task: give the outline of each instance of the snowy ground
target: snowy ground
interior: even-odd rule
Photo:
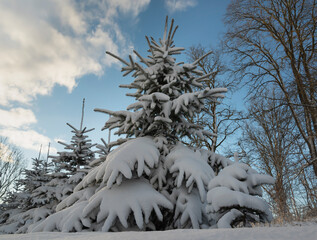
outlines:
[[[158,232],[131,232],[109,233],[96,232],[92,233],[68,233],[46,232],[27,234],[4,235],[0,235],[0,240],[59,240],[63,239],[70,240],[134,240],[176,240],[180,239],[185,240],[211,240],[261,240],[317,240],[317,225],[312,225],[310,226],[300,226],[278,227],[263,227],[248,229],[250,228],[228,229],[198,230],[177,230]]]

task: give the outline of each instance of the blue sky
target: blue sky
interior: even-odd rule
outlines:
[[[125,58],[135,49],[142,55],[146,54],[147,47],[145,35],[152,36],[157,39],[162,36],[165,19],[166,15],[174,19],[179,28],[175,38],[175,42],[177,46],[186,48],[192,45],[199,44],[206,46],[217,46],[224,30],[222,19],[230,0],[93,0],[87,1],[63,0],[0,0],[0,135],[8,138],[9,142],[14,144],[21,148],[27,158],[35,157],[41,144],[43,144],[45,153],[47,144],[51,141],[52,151],[62,150],[62,146],[54,142],[58,139],[69,142],[71,137],[71,129],[67,126],[66,122],[78,127],[80,123],[82,98],[86,97],[86,104],[84,125],[96,130],[89,135],[93,141],[98,141],[102,137],[107,139],[107,132],[100,131],[108,117],[100,113],[94,113],[93,108],[103,108],[113,110],[123,110],[134,100],[130,97],[126,97],[127,90],[118,88],[119,84],[131,82],[131,76],[123,78],[120,71],[120,64],[114,59],[105,55],[106,49]]]

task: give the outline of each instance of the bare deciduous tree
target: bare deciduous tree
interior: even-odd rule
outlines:
[[[7,139],[3,138],[0,137],[0,201],[5,196],[13,182],[20,177],[22,170],[24,166],[24,159],[22,153],[19,149],[8,143]]]
[[[240,140],[240,147],[245,153],[246,161],[250,164],[257,167],[261,171],[274,177],[276,181],[273,187],[264,188],[272,200],[273,208],[278,220],[284,222],[293,219],[299,220],[304,216],[303,209],[316,210],[317,205],[315,200],[317,183],[314,181],[315,177],[309,174],[314,172],[304,168],[303,171],[299,171],[305,160],[301,151],[303,143],[300,133],[298,133],[296,125],[287,106],[279,95],[278,91],[267,86],[267,89],[262,91],[262,95],[251,99],[249,103],[248,112],[248,120],[245,121],[242,128],[243,132],[243,136]]]
[[[235,133],[239,126],[237,122],[241,117],[239,112],[222,102],[220,105],[211,101],[206,101],[203,112],[199,115],[192,118],[191,121],[197,122],[199,124],[205,126],[206,129],[213,131],[215,135],[209,137],[205,140],[198,139],[193,143],[199,147],[205,147],[214,152],[225,140],[229,136]],[[208,49],[200,45],[189,47],[187,54],[189,61],[193,62],[210,52],[209,55],[198,62],[199,69],[205,74],[211,74],[208,79],[202,82],[204,88],[208,87],[210,88],[225,87],[230,89],[234,87],[234,83],[225,77],[219,77],[227,71],[221,60],[221,55],[219,51]]]
[[[256,166],[262,171],[275,177],[275,185],[267,191],[269,195],[274,201],[274,210],[279,219],[285,221],[290,220],[290,208],[291,196],[289,193],[292,187],[289,178],[293,176],[292,171],[297,160],[292,160],[297,158],[294,142],[298,136],[294,136],[294,125],[286,106],[280,105],[275,96],[275,92],[272,93],[266,92],[266,98],[254,98],[251,102],[248,111],[249,116],[243,127],[244,133],[243,138],[240,145],[247,154],[248,160],[251,164]]]
[[[240,80],[247,80],[252,87],[250,92],[253,96],[260,95],[266,84],[272,83],[279,88],[282,94],[283,102],[291,113],[291,116],[295,123],[297,130],[306,146],[303,150],[303,155],[306,160],[305,167],[313,166],[315,176],[317,176],[317,89],[316,73],[317,71],[316,42],[317,13],[316,0],[236,0],[229,5],[226,17],[226,23],[228,27],[225,44],[228,51],[233,55],[234,71],[235,76]]]

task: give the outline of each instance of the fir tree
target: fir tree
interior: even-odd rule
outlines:
[[[39,158],[32,158],[32,169],[24,169],[23,173],[24,177],[20,179],[15,182],[15,187],[14,191],[9,194],[5,200],[3,204],[4,208],[2,215],[2,224],[0,227],[0,232],[7,233],[22,233],[26,232],[29,226],[38,222],[44,219],[51,213],[51,209],[46,206],[47,202],[41,201],[35,193],[39,189],[43,187],[50,179],[48,175],[50,171],[50,164],[45,160],[41,159],[41,153],[39,153]]]
[[[174,46],[173,38],[177,28],[172,20],[170,29],[166,18],[164,34],[162,39],[158,42],[153,39],[146,38],[148,43],[150,56],[145,58],[135,51],[134,52],[140,60],[139,64],[129,55],[129,62],[111,53],[106,52],[123,63],[124,76],[133,73],[134,81],[130,84],[121,86],[137,90],[132,94],[128,94],[136,99],[136,102],[127,107],[127,111],[114,111],[99,109],[94,111],[110,114],[111,118],[106,123],[103,129],[117,129],[116,134],[127,136],[110,144],[110,146],[119,145],[116,149],[112,150],[101,164],[92,169],[74,189],[74,193],[62,201],[57,207],[57,212],[40,224],[34,231],[81,231],[85,228],[94,231],[149,230],[163,230],[177,228],[202,228],[209,227],[213,222],[208,217],[206,210],[206,197],[208,184],[218,171],[232,165],[231,161],[207,150],[191,148],[182,144],[183,139],[197,137],[202,139],[212,134],[199,125],[188,122],[187,117],[200,113],[206,100],[217,102],[217,98],[222,98],[227,89],[221,88],[196,90],[202,87],[200,81],[204,81],[210,74],[205,75],[196,68],[200,59],[191,64],[177,63],[174,55],[180,54],[184,49]]]
[[[208,204],[207,211],[211,212],[219,228],[228,228],[240,226],[250,227],[251,223],[262,222],[270,222],[272,219],[272,215],[269,209],[269,206],[262,197],[262,192],[261,185],[266,184],[274,184],[274,179],[270,176],[258,173],[247,165],[243,163],[234,162],[235,163],[223,169],[216,177],[211,180],[208,187],[209,189],[207,198]]]
[[[21,191],[22,185],[20,179],[16,179],[14,183],[13,188],[6,196],[4,199],[4,200],[0,205],[0,225],[3,224],[5,224],[10,217],[11,216],[21,211],[19,208],[19,204],[20,206],[21,202],[19,198],[19,194]]]
[[[70,145],[59,141],[58,143],[64,145],[65,150],[69,150],[71,151],[58,152],[58,156],[51,156],[52,160],[56,165],[56,170],[59,172],[63,170],[67,176],[71,176],[87,167],[92,159],[94,159],[95,152],[91,148],[96,145],[91,144],[91,141],[86,134],[87,133],[94,130],[94,128],[90,129],[82,128],[84,129],[77,129],[73,126],[68,123],[66,124],[74,130],[70,131],[73,133],[72,139]]]
[[[24,169],[24,178],[18,181],[17,184],[22,185],[21,190],[10,193],[6,201],[2,206],[3,211],[1,218],[3,224],[0,228],[0,232],[11,233],[23,233],[28,230],[30,231],[49,215],[55,212],[56,205],[68,196],[73,192],[73,188],[78,184],[87,173],[90,168],[89,164],[93,162],[95,153],[91,148],[95,146],[91,142],[86,134],[94,129],[87,130],[83,125],[84,107],[84,100],[80,130],[69,124],[74,134],[70,144],[60,143],[65,146],[65,149],[70,151],[59,152],[57,156],[52,157],[55,164],[54,172],[52,171],[53,163],[48,161],[49,153],[47,159],[43,160],[39,157],[33,159],[32,166],[32,170]],[[99,149],[103,152],[99,155],[105,154],[107,147],[99,145]]]
[[[97,144],[92,144],[90,139],[86,134],[94,130],[94,128],[90,129],[83,127],[84,113],[84,109],[85,99],[83,99],[81,121],[79,130],[75,127],[68,123],[67,124],[72,130],[73,135],[69,144],[59,141],[58,143],[62,144],[67,151],[59,152],[57,156],[50,156],[55,165],[55,172],[50,175],[51,181],[47,184],[43,190],[44,195],[49,198],[51,202],[55,198],[54,207],[55,208],[57,204],[72,193],[74,188],[82,179],[87,173],[91,167],[88,165],[95,160],[95,152],[91,149]]]

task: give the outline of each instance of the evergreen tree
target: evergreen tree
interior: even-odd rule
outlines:
[[[66,124],[73,129],[72,130],[73,135],[69,144],[65,143],[59,141],[58,143],[62,144],[67,151],[59,152],[57,156],[50,156],[50,157],[55,165],[54,173],[50,173],[51,181],[41,188],[38,192],[38,196],[42,196],[52,203],[52,209],[55,210],[56,205],[72,193],[74,188],[82,179],[86,175],[90,168],[91,168],[89,164],[95,160],[95,152],[91,149],[97,144],[92,144],[90,138],[86,134],[94,130],[94,128],[90,129],[83,127],[84,107],[85,99],[83,99],[81,123],[80,124],[80,128],[78,129],[68,123]]]
[[[6,222],[10,217],[11,216],[22,210],[19,209],[19,205],[21,204],[19,197],[19,193],[21,192],[21,181],[18,179],[17,178],[14,182],[13,189],[9,192],[8,193],[4,199],[4,200],[0,205],[0,225],[3,224],[7,223]]]
[[[55,164],[55,173],[52,175],[56,178],[60,179],[60,181],[64,187],[64,189],[61,193],[59,200],[71,193],[73,189],[81,180],[87,173],[90,168],[89,163],[95,159],[95,152],[91,149],[97,144],[91,144],[91,140],[85,134],[95,129],[86,129],[86,127],[78,129],[71,125],[72,124],[66,123],[74,130],[70,131],[74,134],[72,137],[71,143],[67,144],[59,141],[59,143],[65,146],[64,148],[69,151],[58,152],[58,156],[51,156],[52,160]],[[57,186],[54,180],[51,184]]]
[[[209,189],[207,197],[208,205],[207,210],[213,214],[213,217],[217,224],[217,227],[222,228],[228,228],[240,226],[250,227],[251,223],[262,222],[270,222],[272,219],[272,215],[269,209],[269,205],[262,199],[262,192],[261,185],[266,184],[274,184],[274,179],[270,176],[258,173],[247,165],[243,163],[234,162],[235,163],[225,168],[214,178],[210,182],[208,187]]]
[[[33,158],[32,165],[32,169],[24,169],[23,173],[24,177],[20,179],[15,182],[15,188],[8,196],[5,200],[3,204],[4,210],[1,217],[2,219],[2,223],[0,227],[0,232],[7,233],[21,233],[26,232],[29,226],[38,222],[44,219],[51,213],[51,209],[46,207],[46,202],[41,201],[34,193],[40,188],[44,186],[48,182],[50,178],[48,176],[50,169],[50,164],[46,161],[40,158],[40,153],[38,158]]]
[[[12,192],[8,197],[2,208],[4,210],[1,216],[3,224],[0,228],[0,232],[9,233],[23,233],[28,230],[30,231],[49,215],[55,212],[56,205],[68,196],[73,192],[73,188],[78,184],[87,173],[90,168],[89,164],[93,162],[95,153],[90,149],[94,146],[88,138],[87,133],[94,129],[88,129],[82,127],[83,123],[83,111],[80,129],[77,129],[68,123],[74,133],[70,144],[60,143],[64,145],[66,150],[70,151],[59,152],[57,156],[53,156],[53,161],[48,163],[48,158],[45,160],[40,159],[40,153],[38,158],[33,159],[32,170],[24,169],[24,178],[16,182],[22,186],[20,191]],[[99,148],[104,154],[107,150],[107,146],[99,146]],[[52,172],[53,163],[55,163],[54,172]]]
[[[182,144],[182,138],[192,139],[194,137],[203,139],[212,134],[199,125],[188,122],[187,117],[200,113],[206,100],[217,102],[217,98],[221,98],[226,89],[222,88],[211,89],[207,88],[196,91],[198,87],[202,87],[201,81],[205,80],[210,74],[205,75],[196,68],[200,59],[191,64],[177,63],[174,55],[180,54],[184,49],[174,46],[173,39],[177,28],[172,20],[170,29],[166,18],[164,34],[158,43],[153,39],[146,38],[148,43],[150,56],[144,58],[134,51],[141,63],[135,62],[130,55],[128,62],[108,52],[108,54],[118,59],[125,65],[122,69],[124,76],[133,72],[134,81],[130,84],[121,86],[137,90],[132,94],[127,94],[136,98],[136,102],[127,107],[127,111],[113,111],[101,109],[94,110],[113,116],[106,122],[104,129],[112,129],[117,128],[116,134],[127,136],[109,145],[120,145],[110,152],[104,161],[92,169],[74,189],[74,193],[62,201],[57,207],[57,212],[40,224],[34,231],[80,231],[87,229],[94,231],[115,231],[139,229],[144,230],[163,230],[177,228],[200,228],[209,227],[213,222],[208,219],[206,208],[206,197],[208,184],[218,171],[231,165],[232,161],[206,150],[190,148]]]
[[[65,150],[69,150],[71,151],[58,152],[58,156],[51,156],[52,160],[56,165],[57,172],[63,171],[68,176],[72,176],[79,172],[83,170],[88,166],[90,162],[94,157],[95,153],[91,148],[96,145],[91,144],[91,141],[86,134],[87,133],[94,130],[94,128],[90,129],[83,128],[77,129],[73,126],[68,123],[66,124],[74,130],[70,131],[73,133],[72,139],[70,145],[59,141],[58,143],[64,145]]]

